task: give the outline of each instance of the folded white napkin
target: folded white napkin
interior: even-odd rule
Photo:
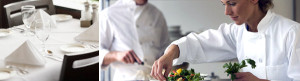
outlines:
[[[99,23],[97,20],[97,22],[90,26],[89,29],[88,29],[85,31],[81,33],[77,36],[76,35],[75,40],[83,41],[87,41],[98,42],[99,40]]]
[[[138,70],[137,73],[132,76],[133,77],[137,80],[154,80],[154,78],[150,76],[150,71],[148,71]]]
[[[43,21],[47,19],[50,20],[50,25],[51,25],[51,28],[54,28],[57,27],[57,25],[55,19],[52,18],[47,12],[44,11],[45,10],[39,9],[36,11],[36,13],[35,13],[35,20],[40,19]],[[34,29],[34,26],[30,28],[32,28]],[[33,24],[34,25],[34,24]]]
[[[46,61],[45,60],[39,52],[33,45],[30,41],[26,40],[28,41],[26,41],[18,48],[8,56],[5,58],[5,62],[10,63],[25,64],[34,65],[41,66],[45,65]]]

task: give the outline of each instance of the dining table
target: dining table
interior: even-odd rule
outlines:
[[[5,61],[5,58],[8,56],[19,47],[26,41],[28,41],[32,42],[33,46],[38,49],[40,50],[42,47],[42,43],[35,35],[27,36],[24,34],[24,30],[21,29],[26,27],[23,25],[18,25],[20,26],[15,26],[8,29],[11,31],[10,34],[4,37],[0,37],[0,69],[10,68],[12,69],[11,74],[12,75],[8,78],[3,80],[4,81],[59,81],[62,65],[63,62],[61,61],[45,57],[43,57],[46,61],[46,63],[42,66],[37,66],[25,64],[10,64]],[[46,49],[52,53],[54,57],[55,56],[63,59],[64,55],[68,54],[72,54],[69,52],[63,51],[61,47],[65,45],[74,44],[82,44],[87,49],[97,49],[98,42],[84,42],[76,40],[73,38],[75,37],[81,33],[88,29],[88,27],[80,27],[80,20],[76,19],[69,19],[71,20],[60,22],[56,22],[56,27],[51,27],[51,32],[48,39],[46,40],[45,45]]]

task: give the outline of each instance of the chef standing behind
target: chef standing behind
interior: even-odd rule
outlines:
[[[101,12],[100,13],[100,57],[100,61],[102,70],[104,70],[109,66],[115,69],[114,78],[112,79],[116,81],[129,80],[148,80],[152,77],[149,75],[151,70],[151,66],[154,62],[156,60],[162,55],[166,47],[170,44],[167,29],[167,25],[164,17],[162,13],[155,7],[146,0],[118,0],[117,2]],[[142,63],[143,61],[145,65],[138,65]]]
[[[165,80],[164,76],[165,76],[170,72],[173,60],[173,59],[178,58],[176,63],[181,63],[185,61],[192,63],[201,63],[210,62],[223,61],[235,58],[239,58],[238,59],[240,63],[242,60],[250,58],[256,61],[256,67],[257,68],[253,69],[249,66],[243,68],[243,72],[235,73],[237,79],[233,81],[265,81],[269,80],[274,81],[300,81],[300,24],[289,19],[283,17],[274,13],[269,9],[273,7],[273,3],[272,0],[220,0],[223,4],[225,8],[225,15],[228,15],[236,23],[224,24],[220,25],[219,30],[209,30],[199,34],[192,33],[172,43],[166,51],[165,54],[154,63],[151,75],[155,78],[161,80]],[[162,75],[162,69],[166,69],[166,73]]]

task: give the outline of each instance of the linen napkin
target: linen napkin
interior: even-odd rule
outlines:
[[[99,40],[99,23],[97,20],[97,22],[90,26],[89,29],[88,29],[85,31],[81,33],[77,36],[76,35],[75,40],[83,41],[87,41],[98,42]]]
[[[139,70],[135,73],[137,74],[135,74],[131,77],[135,77],[136,80],[154,80],[154,78],[150,76],[151,69],[150,71],[144,71],[146,70],[142,71],[144,70]]]
[[[39,52],[33,45],[30,41],[26,40],[28,41],[26,41],[13,52],[8,56],[5,58],[5,62],[10,63],[25,64],[32,65],[41,66],[45,65],[46,61],[45,60]]]
[[[51,29],[52,28],[58,27],[57,26],[55,19],[52,18],[48,13],[41,9],[38,9],[35,14],[35,20],[40,19],[43,21],[46,21],[46,19],[50,20]],[[32,28],[34,29],[34,21],[31,27]]]

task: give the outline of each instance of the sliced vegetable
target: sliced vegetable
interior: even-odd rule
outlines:
[[[194,69],[189,70],[183,69],[179,68],[181,69],[174,70],[171,72],[170,73],[169,78],[168,76],[168,81],[195,81],[204,80],[204,77],[200,76],[200,73],[195,74]]]

